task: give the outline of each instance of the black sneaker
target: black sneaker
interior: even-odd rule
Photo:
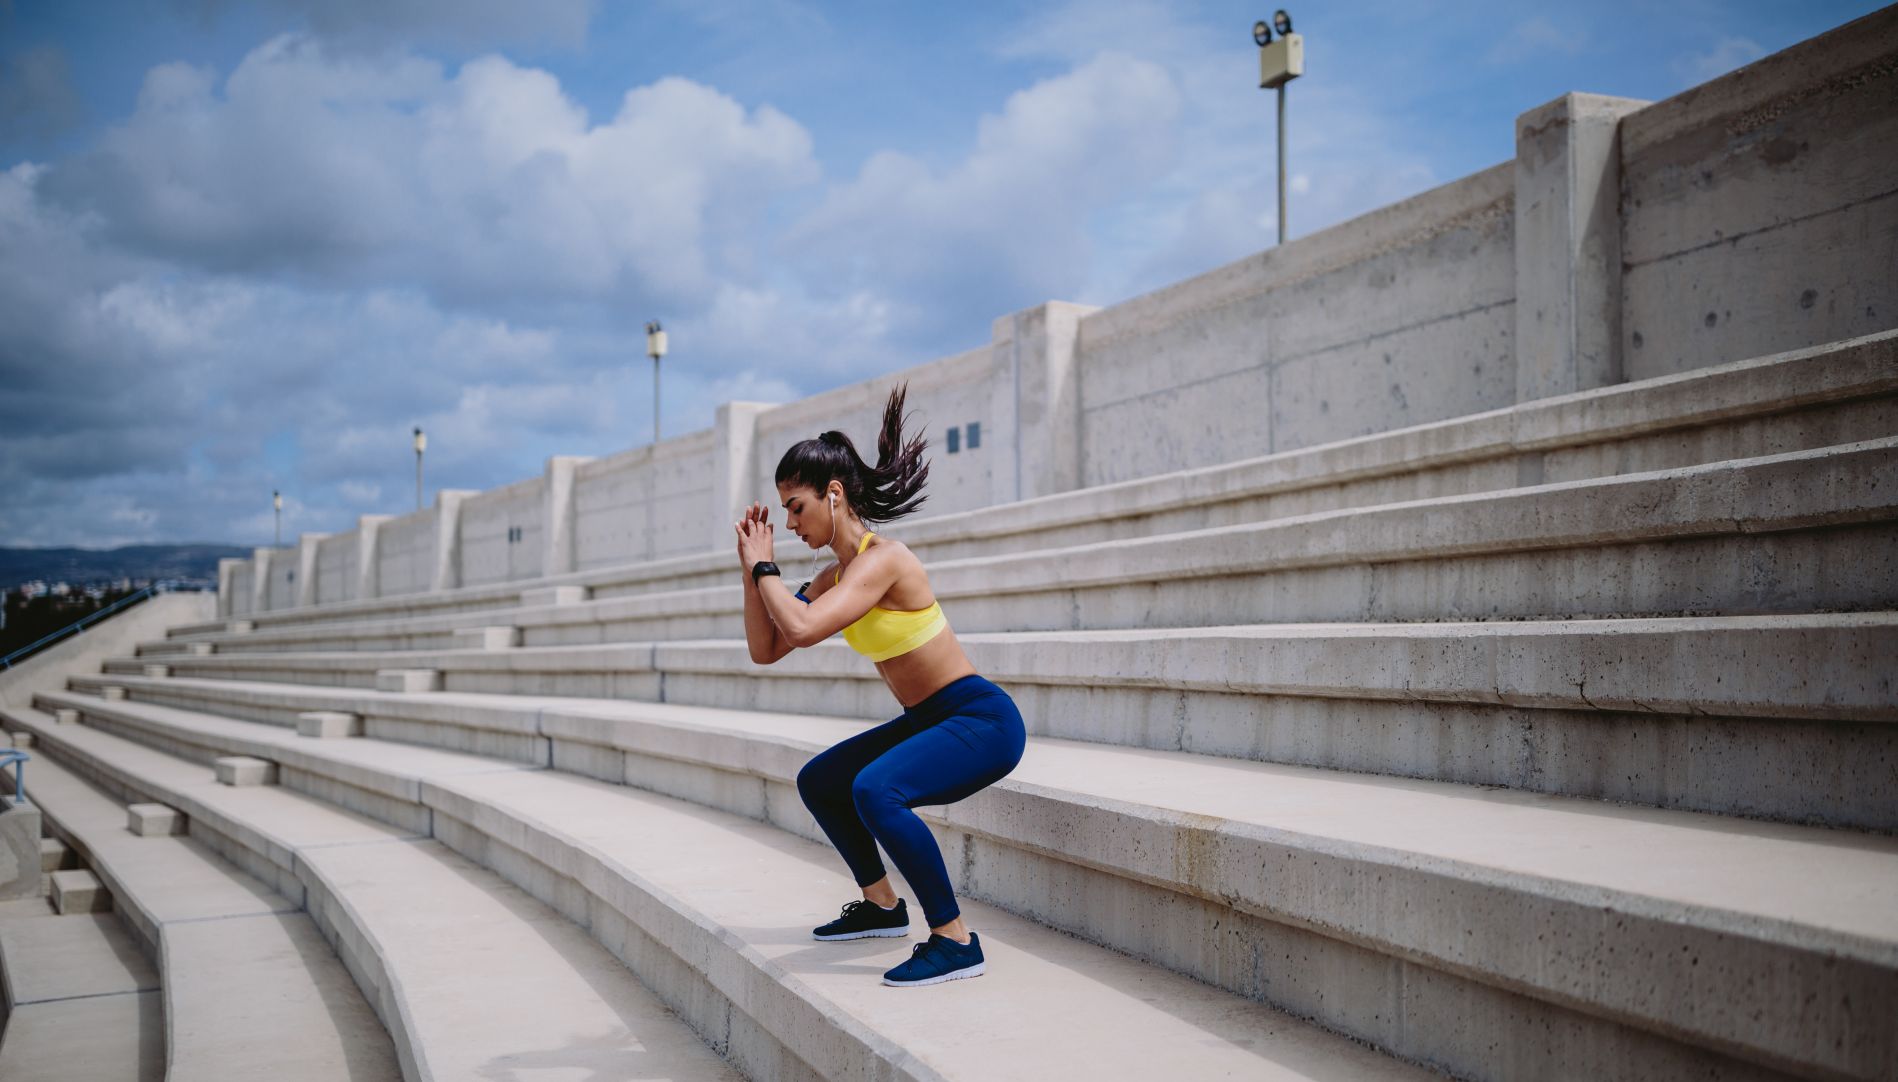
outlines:
[[[813,938],[820,941],[837,941],[876,937],[906,937],[909,923],[905,901],[900,898],[894,909],[886,910],[867,899],[847,903],[842,909],[840,918],[812,930]]]
[[[883,977],[883,984],[897,987],[929,985],[981,975],[986,971],[978,936],[972,931],[969,944],[964,945],[944,936],[932,934],[926,942],[916,945],[909,960],[886,972]]]

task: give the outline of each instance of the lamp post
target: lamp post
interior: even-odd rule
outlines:
[[[1281,9],[1275,12],[1270,26],[1263,20],[1254,24],[1253,37],[1260,50],[1260,88],[1277,90],[1278,194],[1277,222],[1278,226],[1278,243],[1283,244],[1287,238],[1286,121],[1286,84],[1303,74],[1303,37],[1292,32],[1292,22],[1288,13]],[[1272,36],[1275,30],[1278,36],[1276,42]]]
[[[273,504],[275,515],[275,534],[274,547],[281,547],[281,518],[283,503],[280,490],[273,490]]]
[[[420,511],[423,506],[423,457],[426,446],[426,437],[423,430],[420,426],[416,426],[413,431],[413,444],[416,457],[416,491],[415,496],[416,510]]]
[[[660,360],[666,354],[668,344],[667,335],[659,321],[655,320],[646,323],[647,341],[647,354],[653,361],[654,398],[653,405],[654,412],[653,443],[659,442],[661,429],[660,422]]]

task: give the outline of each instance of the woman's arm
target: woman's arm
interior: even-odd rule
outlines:
[[[744,586],[744,617],[748,650],[753,663],[771,664],[788,654],[792,648],[782,635],[764,607],[759,595],[759,588],[750,575],[750,564],[744,564],[741,570]],[[746,511],[746,519],[734,525],[739,537],[739,557],[742,564],[746,555],[745,523],[761,520],[767,513],[757,503]]]
[[[895,583],[903,568],[902,555],[892,550],[876,547],[855,558],[843,571],[839,582],[820,592],[808,605],[798,600],[789,584],[766,577],[757,584],[759,599],[786,642],[795,647],[807,647],[823,641],[862,617],[884,597]]]

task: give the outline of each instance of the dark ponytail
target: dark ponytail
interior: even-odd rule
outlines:
[[[877,442],[878,458],[875,467],[864,462],[847,435],[834,429],[793,445],[780,460],[776,470],[775,483],[807,485],[822,493],[833,479],[841,482],[849,506],[866,522],[889,522],[913,513],[928,499],[922,493],[930,467],[922,455],[927,445],[920,433],[905,442],[902,432],[908,419],[904,413],[907,383],[893,389],[886,405]]]

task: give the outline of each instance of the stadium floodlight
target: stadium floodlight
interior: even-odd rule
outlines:
[[[647,341],[647,355],[653,360],[654,400],[653,444],[659,442],[661,433],[660,418],[660,361],[667,352],[668,342],[667,334],[658,320],[653,320],[646,323]]]
[[[1287,237],[1286,128],[1286,84],[1303,74],[1303,37],[1292,32],[1292,19],[1284,9],[1274,12],[1271,28],[1263,20],[1254,25],[1254,39],[1260,49],[1260,88],[1277,90],[1278,187],[1278,243],[1283,244]],[[1274,40],[1271,32],[1275,27],[1279,36]]]
[[[275,547],[281,547],[281,519],[283,504],[280,490],[273,490],[273,506],[275,514]]]
[[[426,437],[423,430],[419,425],[413,428],[413,444],[416,457],[416,510],[420,511],[423,506],[423,457],[426,446]]]

